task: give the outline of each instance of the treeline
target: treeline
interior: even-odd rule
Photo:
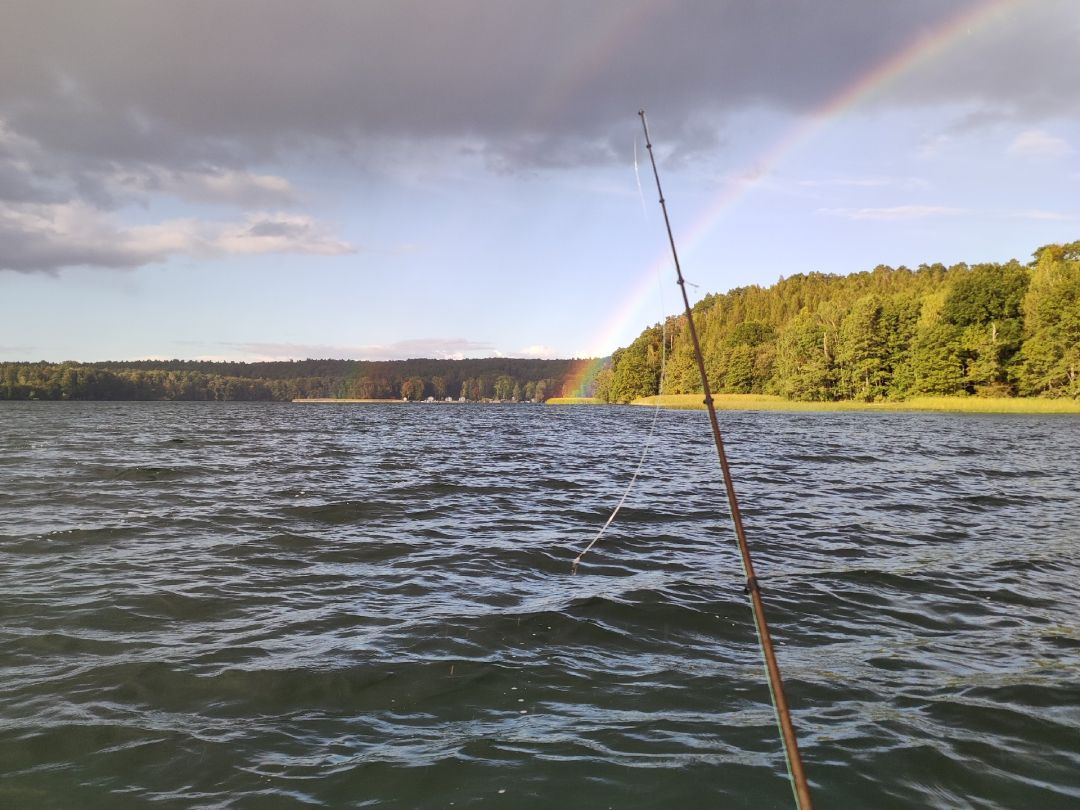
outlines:
[[[138,361],[128,362],[0,363],[0,400],[239,400],[286,401],[299,398],[441,399],[542,401],[568,392],[563,389],[587,361],[490,358],[459,360],[415,359],[396,361],[311,360],[280,362]]]
[[[1030,264],[924,265],[915,270],[885,266],[848,276],[814,273],[791,276],[766,289],[753,285],[704,298],[693,308],[711,388],[718,392],[776,394],[799,400],[889,400],[922,395],[1080,397],[1080,243],[1040,247]],[[624,402],[659,392],[662,358],[666,357],[662,393],[700,393],[700,379],[684,315],[647,329],[629,346],[613,353],[611,367],[598,376],[595,395],[608,402]]]

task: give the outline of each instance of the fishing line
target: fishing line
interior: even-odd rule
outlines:
[[[576,573],[581,560],[599,541],[613,522],[629,496],[635,485],[642,470],[649,450],[652,445],[659,414],[661,408],[659,395],[654,408],[649,431],[636,467],[620,499],[601,528],[587,545],[572,562],[572,572]],[[662,324],[661,341],[661,365],[658,392],[662,392],[663,388],[666,363],[666,337],[667,333],[665,320]]]
[[[661,407],[661,401],[659,395],[663,393],[666,370],[667,340],[667,320],[665,316],[666,309],[664,300],[661,268],[657,267],[657,279],[661,312],[661,358],[657,397],[649,430],[636,467],[621,497],[603,525],[587,545],[572,562],[572,572],[576,573],[579,565],[585,555],[599,542],[615,519],[634,487],[644,466],[649,450],[652,445]],[[648,221],[649,217],[640,178],[637,148],[637,137],[634,139],[634,171],[644,219]]]
[[[634,168],[635,178],[643,215],[646,221],[650,220],[646,203],[640,178],[638,158],[637,147],[637,139],[635,136],[634,143]],[[662,292],[661,293],[661,305],[662,303]]]

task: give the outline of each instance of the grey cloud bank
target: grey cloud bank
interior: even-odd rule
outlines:
[[[1068,0],[1025,0],[998,4],[963,0],[909,0],[902,2],[759,0],[532,2],[517,0],[298,2],[239,0],[235,2],[52,2],[8,0],[0,11],[0,269],[53,273],[67,266],[136,267],[179,254],[277,252],[336,254],[353,248],[311,213],[282,214],[274,209],[302,207],[303,194],[276,164],[301,154],[362,164],[362,145],[380,140],[470,152],[497,173],[610,163],[628,135],[625,120],[643,104],[664,123],[666,146],[677,157],[717,149],[729,115],[756,105],[793,115],[815,109],[918,36],[965,12],[998,5],[1007,21],[990,31],[990,61],[956,48],[932,70],[903,81],[880,104],[950,104],[964,110],[964,125],[1018,118],[1030,122],[1080,112],[1079,5]],[[196,205],[225,205],[264,218],[247,226],[170,220],[134,227],[104,213],[141,204],[154,194]],[[1017,145],[1029,153],[1062,149],[1047,138]]]
[[[235,166],[310,138],[351,141],[373,134],[405,138],[477,138],[507,158],[560,162],[575,158],[574,141],[588,160],[604,157],[596,142],[609,138],[613,124],[643,104],[678,126],[677,138],[703,137],[701,123],[745,104],[767,104],[793,111],[812,109],[922,33],[932,30],[954,15],[989,4],[967,0],[908,0],[902,3],[770,0],[658,3],[603,0],[543,3],[502,0],[443,2],[123,2],[104,0],[92,3],[7,2],[0,14],[7,35],[0,56],[0,115],[17,131],[56,151],[113,161],[201,165],[208,159]],[[1076,42],[1080,10],[1067,0],[1019,1],[1000,37],[1001,52],[992,62],[947,58],[941,70],[903,88],[905,102],[972,102],[1022,110],[1077,110],[1080,88],[1077,59],[1061,58]]]

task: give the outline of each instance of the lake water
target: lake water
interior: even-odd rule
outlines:
[[[654,413],[647,409],[446,405],[338,406],[190,403],[10,403],[0,406],[0,799],[2,807],[781,808],[794,806],[704,413],[662,412],[640,482],[603,541],[572,576],[570,562],[606,519],[635,467]],[[722,413],[721,418],[806,765],[818,808],[1075,808],[1080,804],[1080,418],[906,414]]]

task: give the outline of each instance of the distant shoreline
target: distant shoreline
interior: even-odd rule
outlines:
[[[390,399],[332,398],[293,398],[290,402],[301,404],[404,404],[405,401],[399,398]]]
[[[384,398],[380,399],[368,398],[296,398],[289,401],[298,404],[385,404],[414,405],[457,405],[480,404],[508,405],[521,404],[537,404],[529,401],[491,400],[430,399],[418,400],[409,400],[398,398]]]

